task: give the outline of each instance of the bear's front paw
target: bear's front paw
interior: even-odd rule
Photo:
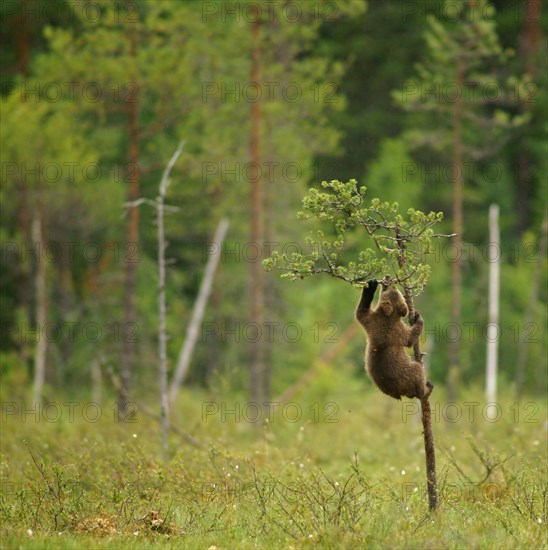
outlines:
[[[422,323],[423,322],[422,318],[420,314],[416,309],[413,316],[413,317],[411,320],[411,324],[414,325],[418,323]]]
[[[367,288],[371,290],[373,292],[377,289],[378,285],[379,284],[377,280],[370,280],[368,281],[367,282]],[[365,290],[365,287],[364,288]]]

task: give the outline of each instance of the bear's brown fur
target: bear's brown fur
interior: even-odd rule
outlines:
[[[391,286],[383,284],[376,309],[370,308],[378,283],[377,281],[368,281],[367,286],[363,288],[362,296],[356,311],[356,318],[367,332],[366,368],[371,378],[382,392],[397,399],[401,399],[401,396],[422,398],[429,396],[433,388],[431,382],[426,380],[423,366],[418,362],[411,360],[403,347],[412,347],[419,339],[424,323],[419,313],[415,312],[412,326],[407,325],[402,319],[408,315],[408,308],[401,292]]]

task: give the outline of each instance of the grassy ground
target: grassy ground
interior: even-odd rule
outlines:
[[[182,392],[180,406],[174,413],[174,423],[192,433],[201,446],[192,446],[177,431],[171,434],[169,459],[162,460],[158,423],[139,408],[122,423],[111,402],[98,406],[82,401],[61,400],[35,413],[23,409],[21,403],[4,400],[2,410],[0,531],[3,548],[117,548],[477,548],[547,548],[547,403],[533,399],[515,404],[510,397],[499,400],[498,419],[488,422],[481,392],[469,392],[454,406],[432,398],[441,506],[435,514],[428,514],[421,424],[412,401],[397,402],[370,389],[364,391],[365,382],[341,377],[329,384],[311,384],[304,395],[295,396],[292,405],[277,406],[268,422],[249,423],[257,411],[242,402],[224,402],[218,397]]]

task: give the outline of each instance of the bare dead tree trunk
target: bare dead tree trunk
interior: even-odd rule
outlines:
[[[169,405],[167,397],[167,350],[166,317],[165,288],[165,274],[166,270],[165,261],[165,252],[166,244],[165,239],[164,216],[164,204],[165,192],[168,182],[164,183],[164,178],[162,178],[159,196],[157,200],[158,248],[158,267],[159,281],[158,286],[159,322],[158,332],[159,358],[160,406],[160,421],[162,432],[162,442],[164,458],[167,458],[169,450]]]
[[[261,103],[257,100],[251,105],[251,121],[250,152],[251,162],[256,168],[255,177],[251,178],[250,202],[251,218],[251,241],[258,249],[262,249],[263,221],[263,200],[262,195],[260,134],[261,122]],[[263,346],[262,338],[258,337],[251,345],[250,367],[251,371],[250,384],[250,397],[260,408],[263,404],[264,384]],[[261,331],[263,323],[263,302],[264,298],[263,277],[263,270],[259,258],[255,261],[250,262],[250,274],[251,322]],[[259,16],[256,12],[251,28],[253,43],[251,75],[251,81],[260,87],[260,41],[261,37]]]
[[[139,211],[134,204],[139,196],[140,172],[138,167],[139,155],[138,110],[138,97],[128,97],[126,104],[128,119],[129,157],[128,173],[129,181],[128,202],[130,203],[128,215],[127,238],[127,249],[125,271],[124,322],[125,333],[136,323],[135,305],[137,258]],[[121,365],[121,382],[119,398],[119,409],[121,413],[125,412],[128,404],[130,391],[133,367],[133,359],[135,343],[124,335]],[[131,30],[130,35],[130,52],[132,56],[136,57],[136,41],[135,30]]]
[[[216,230],[213,240],[214,250],[218,251],[211,254],[208,260],[199,293],[194,306],[183,345],[180,352],[175,373],[169,389],[169,400],[172,404],[175,400],[177,392],[187,373],[192,355],[199,333],[199,327],[202,320],[209,295],[211,291],[215,273],[221,256],[221,249],[229,224],[226,219],[221,219]]]
[[[462,271],[461,266],[463,223],[462,201],[463,189],[463,163],[462,140],[462,100],[460,96],[455,99],[454,111],[453,132],[453,240],[455,247],[455,257],[452,264],[452,300],[451,321],[457,329],[460,325],[461,303]],[[451,340],[449,348],[449,362],[447,378],[448,401],[455,401],[457,396],[459,355],[460,345],[459,339],[456,337]],[[464,63],[460,57],[457,61],[456,74],[457,89],[463,89],[464,79]]]
[[[207,385],[215,372],[217,372],[221,363],[221,339],[219,335],[219,331],[215,331],[216,334],[208,335],[207,344],[207,366],[204,375],[204,381]],[[220,273],[222,266],[217,266],[216,272],[217,276],[213,279],[209,300],[209,304],[212,318],[217,320],[221,318],[222,290],[219,284]],[[212,210],[214,214],[222,211],[221,201],[222,197],[221,188],[219,185],[214,185],[211,193],[212,205]]]
[[[33,219],[32,224],[32,234],[37,256],[37,269],[35,278],[36,298],[36,330],[37,340],[34,358],[34,378],[33,401],[35,405],[41,403],[46,370],[47,350],[47,340],[44,333],[44,328],[47,321],[47,310],[48,306],[47,297],[47,265],[45,256],[43,255],[44,249],[44,243],[42,207],[41,197],[38,197]]]
[[[167,165],[162,177],[159,188],[159,194],[156,205],[157,211],[158,235],[158,261],[159,287],[158,296],[159,318],[158,340],[159,350],[159,370],[160,392],[160,420],[162,431],[162,440],[164,456],[167,459],[169,451],[169,410],[168,393],[167,354],[166,311],[165,286],[166,276],[166,269],[165,250],[167,246],[165,238],[164,215],[164,204],[165,198],[170,182],[169,177],[170,173],[184,146],[184,142],[181,142]]]
[[[489,262],[489,322],[487,336],[486,379],[486,397],[488,403],[496,401],[497,383],[497,361],[498,339],[499,306],[500,266],[500,234],[498,221],[499,213],[499,209],[498,205],[492,204],[489,210]],[[487,415],[491,417],[493,411],[490,406],[487,411]]]

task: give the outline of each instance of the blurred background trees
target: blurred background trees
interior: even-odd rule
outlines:
[[[429,286],[417,305],[425,318],[431,374],[439,389],[446,378],[452,347],[457,342],[460,380],[483,381],[487,314],[488,206],[499,203],[502,241],[500,376],[509,385],[518,374],[520,391],[546,393],[546,258],[538,250],[546,203],[546,12],[539,1],[495,0],[490,6],[478,1],[483,20],[457,14],[444,1],[261,2],[69,1],[12,0],[1,4],[2,276],[0,317],[3,391],[27,399],[36,376],[43,372],[45,398],[67,389],[89,396],[92,387],[124,401],[149,395],[156,384],[157,292],[155,215],[152,209],[123,208],[123,203],[142,197],[154,199],[164,166],[182,138],[186,148],[174,168],[166,202],[182,210],[165,218],[170,257],[166,281],[169,370],[173,370],[220,217],[231,220],[214,286],[186,384],[249,395],[250,371],[256,373],[250,395],[260,400],[273,398],[299,379],[319,357],[328,354],[352,324],[357,292],[327,280],[281,285],[276,274],[261,272],[260,263],[274,250],[290,253],[300,232],[295,215],[308,188],[324,180],[356,178],[374,196],[425,211],[445,210],[447,233],[454,222],[451,148],[436,138],[434,147],[420,147],[422,137],[453,128],[438,111],[403,110],[392,96],[422,74],[415,64],[434,60],[446,73],[438,83],[459,84],[453,52],[444,41],[466,27],[478,40],[473,50],[474,78],[463,73],[463,86],[473,87],[479,99],[491,98],[495,80],[509,85],[516,101],[505,101],[502,119],[493,101],[475,103],[466,119],[461,244],[435,248]],[[363,339],[358,337],[339,347],[331,362],[350,376],[362,375]],[[461,277],[462,298],[458,320],[452,319],[451,275],[456,255]],[[448,88],[427,96],[437,110],[457,108]],[[515,52],[504,65],[496,64],[484,53],[495,44]],[[501,121],[496,133],[484,120]],[[528,78],[525,88],[510,77]],[[515,117],[522,124],[508,129]]]

